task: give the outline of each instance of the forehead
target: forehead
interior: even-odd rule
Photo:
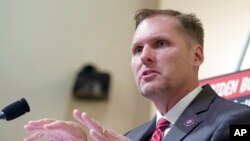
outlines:
[[[178,20],[175,17],[162,15],[155,15],[144,20],[139,24],[134,34],[132,44],[137,44],[138,42],[142,42],[153,38],[157,38],[162,36],[167,37],[167,36],[172,37],[170,36],[175,36],[180,32],[179,28],[180,24]]]

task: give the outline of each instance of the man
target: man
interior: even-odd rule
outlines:
[[[136,27],[132,43],[132,57],[131,64],[136,83],[142,95],[152,101],[157,109],[157,114],[152,120],[128,132],[124,136],[110,129],[106,129],[99,123],[90,117],[85,113],[81,113],[75,109],[73,113],[74,118],[87,127],[92,138],[98,141],[127,141],[131,140],[136,141],[181,141],[225,141],[229,140],[229,128],[231,124],[250,124],[250,108],[246,106],[231,102],[220,97],[213,91],[209,85],[200,87],[198,79],[198,70],[204,59],[203,52],[203,30],[202,25],[198,19],[192,14],[184,14],[177,11],[169,10],[156,10],[142,9],[135,15]],[[40,119],[42,120],[32,121],[25,125],[25,129],[29,131],[35,131],[31,136],[25,139],[25,141],[34,141],[41,137],[45,137],[55,141],[85,141],[86,137],[85,132],[81,129],[79,125],[73,122],[48,119]]]

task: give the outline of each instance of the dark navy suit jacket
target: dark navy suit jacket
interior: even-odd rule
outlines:
[[[202,90],[198,95],[189,105],[184,111],[181,115],[168,133],[164,138],[163,141],[229,141],[229,137],[230,127],[231,124],[250,124],[250,107],[246,106],[247,105],[238,104],[220,97],[214,91],[209,85],[205,85]],[[124,135],[134,141],[149,141],[155,129],[156,118],[155,116],[152,120],[130,131]]]

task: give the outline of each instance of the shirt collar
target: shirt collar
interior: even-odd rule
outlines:
[[[163,116],[161,114],[157,109],[157,121],[161,118],[163,117],[168,120],[171,124],[174,124],[178,118],[179,118],[182,113],[187,107],[191,102],[199,93],[202,89],[199,85],[198,87],[193,90],[184,97],[178,102]]]

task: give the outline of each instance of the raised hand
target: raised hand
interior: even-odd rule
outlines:
[[[35,141],[41,138],[47,138],[52,141],[86,141],[86,135],[82,128],[81,129],[80,125],[74,122],[68,121],[57,120],[53,119],[45,118],[46,119],[42,119],[34,121],[29,121],[24,127],[25,130],[28,131],[32,131],[33,133],[28,137],[23,140],[26,141]]]

